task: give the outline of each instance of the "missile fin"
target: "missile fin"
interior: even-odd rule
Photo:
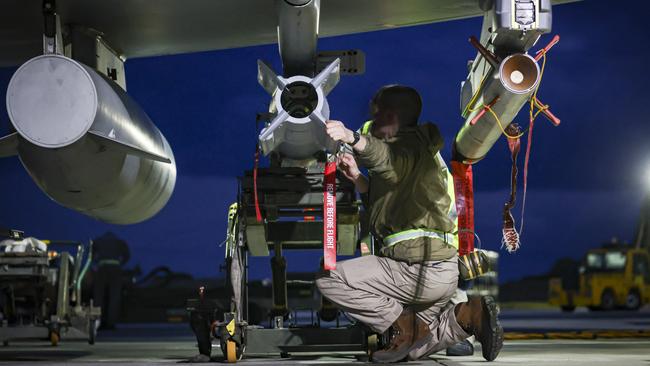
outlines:
[[[93,131],[88,131],[88,134],[92,137],[96,139],[99,143],[104,144],[110,147],[123,152],[127,154],[136,156],[142,158],[156,161],[166,163],[171,163],[171,159],[165,156],[152,152],[146,151],[141,148],[128,143],[116,140],[104,135],[99,132]]]
[[[337,58],[324,69],[311,81],[311,85],[315,88],[317,88],[322,85],[322,89],[325,96],[327,96],[331,91],[338,83],[340,79],[340,58]]]
[[[259,137],[260,140],[265,140],[267,139],[273,134],[274,130],[278,128],[281,124],[289,118],[289,114],[285,111],[283,110],[270,122],[269,126],[262,131]]]
[[[18,151],[17,152],[18,142],[18,133],[15,132],[11,134],[0,138],[0,158],[4,157],[8,157],[12,156],[17,155]]]
[[[261,86],[266,90],[269,95],[273,95],[276,89],[282,89],[286,86],[285,80],[277,75],[270,66],[263,61],[258,59],[258,81]]]

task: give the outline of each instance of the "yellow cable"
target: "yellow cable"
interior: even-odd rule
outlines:
[[[530,109],[529,113],[531,122],[535,120],[540,113],[549,108],[549,105],[542,105],[538,102],[536,98],[537,92],[541,84],[545,68],[546,60],[546,53],[547,52],[543,51],[543,59],[542,66],[540,72],[540,76],[539,81],[534,91],[533,95],[530,99]],[[490,106],[483,103],[480,107],[474,108],[473,109],[469,107],[475,100],[479,93],[477,92],[469,103],[467,109],[469,112],[473,112],[479,109],[484,108],[488,110],[492,115],[496,121],[502,132],[507,138],[512,139],[516,139],[522,137],[525,133],[524,131],[518,135],[514,136],[509,135],[506,131],[496,113],[492,110]],[[534,113],[535,105],[538,109],[538,111]],[[481,87],[485,80],[485,76],[481,83]]]
[[[482,106],[477,108],[473,109],[471,107],[476,101],[477,100],[481,90],[487,78],[492,73],[485,73],[480,83],[476,93],[473,96],[470,101],[467,105],[465,109],[465,112],[469,111],[470,113],[475,111],[478,109],[482,108]]]
[[[467,108],[467,111],[471,113],[472,113],[478,110],[483,108],[484,106],[483,102],[481,105],[475,108]]]
[[[505,130],[500,120],[495,112],[487,105],[485,107],[492,115],[495,119],[502,132],[507,138],[511,139],[515,139],[519,138],[525,134],[525,132],[520,133],[519,135],[513,136],[509,135]]]
[[[530,109],[529,113],[530,119],[531,124],[543,110],[548,109],[548,106],[544,106],[544,108],[540,108],[539,104],[536,97],[538,90],[541,84],[544,73],[546,61],[546,51],[542,51],[542,55],[543,59],[542,66],[540,72],[540,76],[539,81],[530,100]],[[534,113],[534,109],[536,105],[541,109],[537,113],[533,114]]]
[[[537,116],[545,110],[549,109],[550,108],[549,105],[544,105],[540,104],[536,99],[535,101],[535,105],[538,109],[538,110],[533,117],[533,119],[537,118]]]

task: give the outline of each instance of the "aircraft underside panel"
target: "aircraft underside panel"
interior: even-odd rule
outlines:
[[[76,24],[102,32],[109,43],[126,58],[186,53],[274,43],[277,42],[277,20],[275,16],[275,2],[270,0],[168,0],[144,1],[122,0],[100,1],[74,0],[57,0],[56,5],[63,24]],[[483,15],[477,0],[412,0],[406,1],[384,0],[326,0],[321,6],[319,37],[324,37],[395,28]],[[0,9],[0,66],[17,65],[41,53],[43,24],[41,11],[42,1],[3,0]],[[554,0],[553,4],[571,2],[576,0]]]

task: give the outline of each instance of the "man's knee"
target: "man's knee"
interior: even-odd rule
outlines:
[[[334,270],[335,271],[324,271],[320,273],[316,278],[315,282],[317,287],[321,294],[327,297],[331,294],[332,290],[339,288],[343,281],[343,280],[338,272]]]
[[[316,285],[316,286],[321,293],[322,294],[327,287],[326,282],[329,280],[324,276],[319,276],[321,277],[317,277],[315,281]]]

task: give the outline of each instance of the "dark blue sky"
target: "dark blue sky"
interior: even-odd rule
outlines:
[[[650,98],[645,71],[650,54],[645,14],[638,1],[591,0],[554,7],[554,31],[563,38],[550,54],[539,96],[562,120],[560,127],[553,127],[542,118],[536,123],[529,177],[529,191],[523,247],[516,254],[501,252],[501,280],[545,272],[557,258],[565,256],[580,257],[585,250],[615,236],[631,241],[643,192],[642,176],[650,167],[650,126],[644,108]],[[175,193],[167,206],[153,219],[135,226],[116,226],[104,224],[58,206],[37,189],[16,158],[0,160],[0,224],[21,229],[40,238],[87,239],[110,229],[128,241],[133,251],[132,264],[140,263],[145,270],[161,264],[199,276],[215,276],[223,259],[223,248],[218,247],[225,234],[227,206],[236,198],[236,177],[251,167],[255,140],[255,113],[267,110],[269,98],[256,81],[256,59],[263,58],[279,69],[279,58],[276,44],[204,53],[128,60],[126,66],[128,91],[164,133],[175,152],[179,174]],[[424,102],[422,120],[437,122],[449,143],[463,122],[459,114],[459,85],[466,75],[466,62],[477,53],[467,42],[468,35],[480,35],[481,18],[475,18],[414,27],[322,39],[318,42],[320,50],[358,48],[366,51],[367,67],[365,76],[343,77],[329,98],[332,115],[356,129],[368,116],[368,101],[378,87],[391,83],[411,85],[421,92]],[[475,166],[476,196],[476,227],[485,248],[499,250],[501,231],[501,207],[507,198],[509,183],[509,157],[505,141],[500,139],[486,159]],[[316,267],[320,253],[289,253],[290,271],[309,271]],[[268,258],[252,260],[252,276],[268,276]],[[4,100],[8,82],[14,69],[0,69],[0,100]],[[0,127],[6,133],[8,124],[4,103],[0,103]],[[524,125],[528,122],[523,112],[517,120]],[[448,160],[450,154],[448,142],[443,153]],[[546,44],[551,36],[543,37],[539,46]]]

